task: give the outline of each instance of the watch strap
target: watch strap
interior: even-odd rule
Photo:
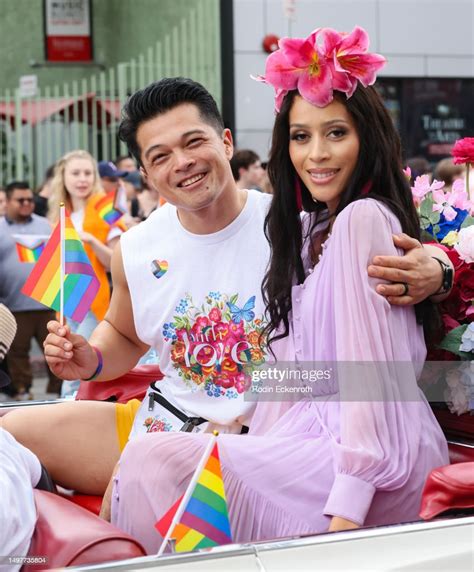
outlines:
[[[442,282],[441,286],[439,290],[432,295],[444,294],[450,291],[452,287],[454,279],[454,272],[452,268],[442,260],[436,256],[432,256],[440,265],[442,269],[443,274],[442,275]]]

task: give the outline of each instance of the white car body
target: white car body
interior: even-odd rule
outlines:
[[[93,566],[71,568],[71,570],[132,571],[157,569],[161,572],[222,572],[253,571],[257,572],[300,571],[395,571],[474,571],[474,517],[454,518],[443,518],[439,520],[370,528],[334,533],[248,544],[235,544],[189,553],[165,555],[159,558],[151,556]]]

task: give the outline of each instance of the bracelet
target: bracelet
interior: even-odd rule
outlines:
[[[84,381],[91,381],[98,377],[102,370],[103,366],[103,357],[101,352],[97,347],[93,346],[91,346],[92,348],[95,352],[97,356],[98,360],[98,364],[96,369],[93,374],[89,378],[85,379],[82,380]]]

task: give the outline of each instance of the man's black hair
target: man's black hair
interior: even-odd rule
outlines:
[[[246,149],[236,150],[230,162],[233,175],[235,181],[239,181],[240,177],[240,173],[239,172],[240,168],[249,169],[249,167],[258,161],[260,161],[260,156],[252,150]]]
[[[7,198],[10,199],[12,195],[15,190],[31,190],[31,188],[28,182],[24,181],[13,181],[6,185],[5,190]]]
[[[224,123],[214,98],[202,85],[190,79],[181,77],[161,79],[136,92],[129,99],[122,110],[122,121],[119,127],[118,135],[121,140],[126,143],[130,152],[141,166],[141,152],[136,139],[137,130],[141,124],[182,104],[191,104],[197,106],[201,118],[209,124],[221,135],[224,128]]]

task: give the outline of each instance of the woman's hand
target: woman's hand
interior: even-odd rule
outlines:
[[[334,516],[331,521],[328,531],[331,532],[346,530],[350,530],[360,528],[360,526],[352,521],[338,516]]]
[[[113,242],[119,238],[113,239],[107,245],[103,244],[100,240],[90,233],[82,231],[79,235],[83,243],[90,246],[100,262],[108,272],[110,269],[110,263],[112,252],[112,247],[115,242]]]

